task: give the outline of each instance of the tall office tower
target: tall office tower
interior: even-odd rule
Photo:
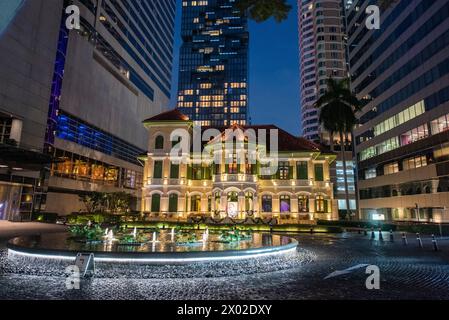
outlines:
[[[319,110],[315,108],[315,104],[318,99],[327,89],[327,79],[331,77],[338,80],[347,77],[347,60],[345,34],[345,10],[348,1],[336,0],[298,0],[300,67],[300,81],[301,113],[303,136],[310,140],[319,141],[324,144],[330,145],[330,135],[322,129],[319,123]],[[347,207],[345,178],[342,154],[338,152],[338,159],[331,168],[331,180],[334,186],[334,193],[338,203],[338,207],[343,218],[348,212]],[[347,186],[349,202],[349,209],[353,212],[357,209],[356,202],[354,165],[352,151],[349,142],[345,150]],[[339,151],[339,138],[336,134],[334,138],[335,151]]]
[[[324,93],[327,88],[327,84],[326,80],[331,77],[335,79],[345,78],[347,75],[345,52],[344,29],[344,4],[342,0],[298,0],[299,36],[300,64],[300,83],[301,113],[303,136],[308,139],[317,141],[329,139],[324,132],[320,129],[319,120],[319,111],[313,106],[320,96]]]
[[[59,1],[37,0],[24,2],[18,1],[0,1],[0,10],[2,17],[0,21],[0,220],[29,220],[32,213],[35,209],[34,204],[38,206],[41,190],[40,186],[41,178],[40,171],[52,160],[43,151],[48,109],[48,103],[50,94],[59,27],[61,18],[62,5],[57,5]]]
[[[354,1],[348,16],[350,59],[353,88],[360,98],[365,98],[365,104],[359,116],[361,125],[354,132],[359,175],[358,182],[361,213],[363,219],[449,222],[449,39],[449,1],[407,0],[396,1],[389,9],[381,13],[380,30],[368,30],[365,25],[365,9],[372,1]]]
[[[175,0],[63,0],[34,0],[23,1],[9,27],[0,38],[0,46],[7,49],[0,52],[0,73],[7,73],[1,80],[0,93],[6,89],[8,99],[1,101],[0,108],[6,110],[7,123],[23,119],[21,144],[32,144],[34,149],[45,153],[53,158],[53,164],[47,167],[45,179],[35,184],[43,189],[38,202],[35,195],[36,187],[22,198],[30,199],[42,211],[66,214],[86,209],[79,200],[79,196],[89,191],[112,192],[125,191],[133,196],[133,208],[138,210],[140,206],[140,191],[142,184],[143,168],[137,157],[147,150],[147,133],[142,124],[147,117],[162,112],[170,100],[174,31]],[[66,28],[67,15],[64,10],[70,5],[76,5],[80,10],[81,28],[70,30]],[[11,210],[2,216],[11,219]],[[28,169],[22,167],[21,174]]]
[[[245,125],[248,121],[248,52],[249,38],[247,20],[235,6],[235,0],[219,0],[193,1],[189,0],[182,3],[182,25],[181,33],[183,41],[180,53],[180,63],[178,93],[178,107],[182,113],[198,123],[207,126],[225,126],[234,123]]]

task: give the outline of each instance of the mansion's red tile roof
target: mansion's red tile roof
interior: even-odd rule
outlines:
[[[145,120],[144,122],[161,121],[188,121],[189,117],[180,112],[178,109],[174,109],[159,114],[150,118]]]
[[[244,131],[248,129],[254,129],[259,138],[259,129],[265,129],[266,139],[265,140],[269,150],[270,148],[270,130],[278,130],[278,151],[288,152],[299,151],[321,152],[332,153],[326,146],[315,143],[304,138],[295,136],[280,128],[274,125],[252,125],[242,126],[235,124],[227,127],[208,127],[204,126],[201,128],[203,132],[208,129],[216,129],[222,133],[222,138],[225,138],[225,129],[240,129]],[[178,110],[174,109],[160,114],[146,120],[144,122],[171,121],[187,121],[190,119]],[[203,147],[209,142],[203,142]]]

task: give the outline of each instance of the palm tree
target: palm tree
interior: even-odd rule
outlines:
[[[276,22],[281,22],[287,19],[292,7],[287,0],[237,0],[237,7],[243,12],[247,12],[250,19],[251,19],[257,22],[263,22],[273,17]]]
[[[346,205],[348,218],[350,214],[349,191],[348,190],[346,158],[345,153],[345,137],[350,134],[357,122],[357,119],[355,113],[361,109],[361,103],[351,91],[349,87],[349,79],[336,80],[331,78],[327,80],[327,92],[317,100],[315,107],[320,109],[320,114],[319,121],[325,130],[329,131],[331,143],[331,148],[333,148],[333,134],[338,133],[340,137],[341,155],[343,163],[345,190]]]
[[[385,11],[386,10],[390,7],[393,6],[394,3],[398,1],[399,0],[379,0],[378,3],[379,8]]]
[[[281,22],[287,19],[292,7],[288,2],[288,0],[237,0],[237,7],[243,12],[248,12],[249,18],[257,22],[262,22],[266,21],[272,17],[278,22]],[[378,0],[378,5],[382,10],[386,10],[400,0]]]

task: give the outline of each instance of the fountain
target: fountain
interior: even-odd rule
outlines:
[[[207,231],[205,231],[202,236],[202,242],[205,243],[208,241],[209,235]]]
[[[153,264],[185,264],[197,262],[205,262],[227,260],[251,259],[259,257],[291,253],[296,252],[297,242],[290,237],[265,233],[253,233],[253,237],[241,237],[237,240],[231,239],[223,241],[221,232],[213,232],[208,229],[202,231],[192,230],[184,230],[178,234],[175,230],[161,230],[159,235],[156,231],[138,233],[135,227],[132,233],[118,231],[115,235],[112,229],[107,229],[101,241],[94,242],[80,241],[79,236],[75,237],[70,233],[44,234],[37,238],[32,236],[25,236],[12,239],[8,243],[8,248],[12,253],[20,255],[31,256],[36,259],[73,260],[78,252],[94,253],[96,261],[113,262],[111,263],[122,262]],[[133,243],[142,238],[138,246]]]
[[[109,230],[107,235],[106,237],[106,241],[109,243],[111,243],[116,240],[114,237],[113,230],[111,230],[113,229]]]

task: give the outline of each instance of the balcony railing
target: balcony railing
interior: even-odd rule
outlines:
[[[218,175],[214,175],[214,183],[233,182],[256,183],[258,180],[256,175],[244,174],[222,174]]]

